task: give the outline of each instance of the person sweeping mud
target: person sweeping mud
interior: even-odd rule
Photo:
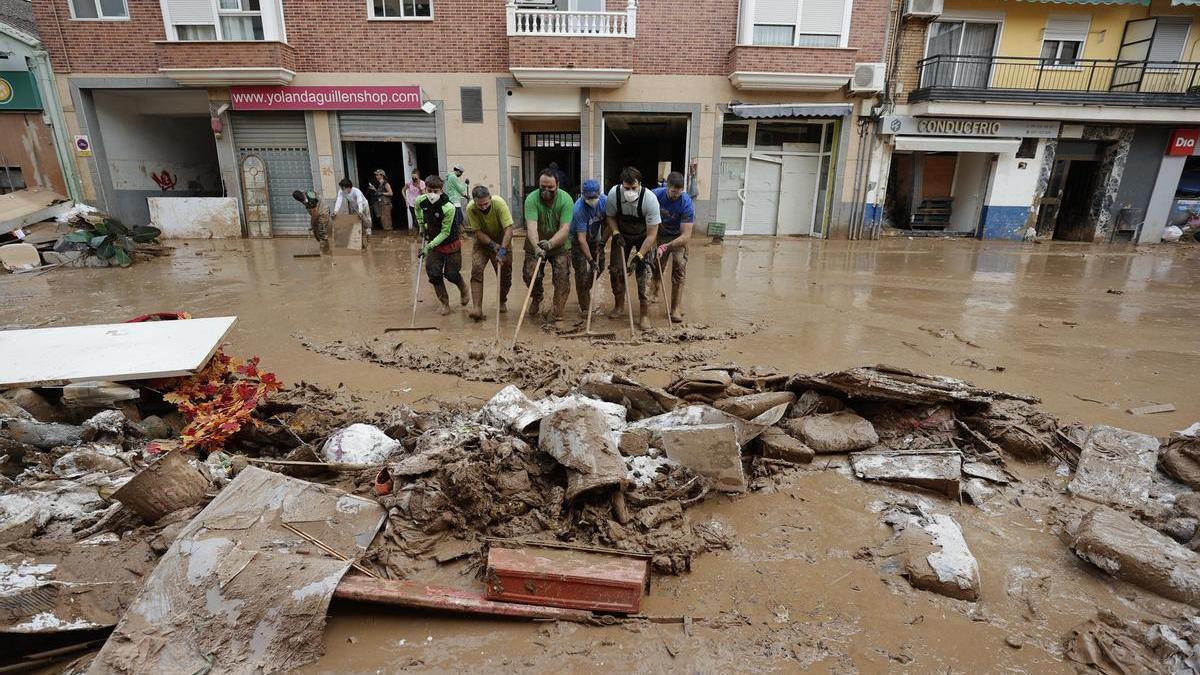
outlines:
[[[532,315],[537,315],[543,295],[544,275],[539,274],[535,285],[533,278],[539,265],[549,263],[554,289],[552,320],[561,321],[570,290],[570,257],[571,244],[569,233],[572,217],[573,203],[569,195],[558,187],[558,179],[554,171],[545,168],[539,176],[539,189],[529,194],[524,203],[524,214],[527,232],[523,265],[523,279],[528,287],[532,284],[532,303],[529,310]]]
[[[466,209],[466,226],[468,231],[473,232],[475,243],[472,253],[471,286],[474,308],[468,315],[478,322],[485,319],[482,308],[484,290],[484,270],[489,264],[499,271],[499,304],[497,311],[504,314],[507,310],[506,303],[512,280],[512,262],[509,253],[511,244],[513,220],[509,207],[500,196],[492,196],[486,186],[479,185],[472,189],[472,200]]]
[[[620,185],[613,186],[606,200],[607,234],[613,241],[611,252],[610,279],[615,299],[615,306],[609,317],[620,318],[625,312],[626,273],[636,274],[639,307],[639,329],[650,330],[649,318],[648,289],[658,228],[661,219],[660,208],[654,192],[643,187],[641,173],[635,167],[626,167],[620,174]]]
[[[599,181],[588,178],[582,185],[581,196],[574,204],[570,232],[574,238],[572,250],[572,264],[574,269],[575,285],[581,313],[585,319],[592,306],[591,296],[594,279],[604,270],[604,254],[602,240],[605,221],[606,197],[601,194]]]
[[[460,224],[456,216],[456,208],[443,193],[443,181],[438,175],[431,175],[425,180],[427,192],[416,200],[416,216],[418,228],[425,242],[419,255],[424,259],[426,272],[441,305],[440,314],[447,315],[451,312],[445,280],[449,280],[459,289],[461,306],[466,306],[469,301],[468,289],[461,275],[462,256],[461,251]]]
[[[656,241],[656,274],[653,285],[652,298],[658,294],[658,287],[669,267],[671,276],[670,321],[677,323],[682,322],[682,302],[688,256],[687,249],[694,225],[694,207],[691,197],[686,193],[683,173],[671,171],[666,180],[666,186],[655,189],[654,194],[659,203],[661,222],[658,229]]]

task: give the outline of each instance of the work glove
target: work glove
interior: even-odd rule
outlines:
[[[592,270],[597,276],[603,273],[605,269],[605,260],[603,255],[598,255],[589,262],[591,262]]]
[[[641,252],[637,250],[630,258],[626,266],[626,274],[632,274],[636,267],[639,271],[645,263],[645,259]]]
[[[501,246],[496,248],[497,259],[500,261],[504,261],[508,255],[508,248]]]
[[[668,249],[668,244],[663,244],[658,246],[656,250],[656,254],[658,258],[662,258],[667,253]]]
[[[551,243],[547,240],[542,240],[537,243],[537,247],[543,252],[543,255],[549,253],[552,248]]]
[[[433,248],[432,243],[426,243],[422,248],[419,257],[423,258],[426,257]]]

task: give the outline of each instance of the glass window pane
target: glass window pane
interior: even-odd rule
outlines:
[[[179,41],[194,41],[201,40],[206,41],[217,40],[215,26],[209,25],[176,25],[175,28]]]
[[[792,151],[805,150],[818,151],[821,140],[821,125],[792,122],[781,122],[759,121],[756,131],[754,149],[758,151],[771,150],[781,151],[786,150]],[[795,145],[812,146],[800,148]],[[791,147],[785,148],[785,144]]]
[[[124,0],[99,0],[100,12],[102,16],[107,18],[126,17],[127,13]]]
[[[825,128],[822,152],[832,152],[833,141],[835,129],[837,128],[835,124],[830,123],[824,125]]]
[[[747,123],[727,123],[722,126],[722,146],[743,148],[747,146],[749,126]]]
[[[405,15],[411,17],[427,17],[431,16],[432,5],[430,0],[405,0]]]
[[[1047,40],[1043,42],[1041,54],[1041,58],[1047,62],[1053,63],[1056,58],[1059,45],[1059,42],[1055,40]]]
[[[240,10],[240,0],[220,0],[219,7],[223,10]]]
[[[248,11],[260,11],[261,9],[259,0],[243,0],[244,7],[242,8]]]
[[[70,0],[74,11],[74,16],[81,19],[98,18],[96,7],[95,0]]]
[[[262,20],[260,16],[221,16],[221,23],[223,40],[264,40]]]
[[[938,21],[931,24],[927,56],[950,55],[958,53],[963,27],[963,22],[948,22]]]
[[[1071,65],[1075,63],[1078,57],[1081,46],[1081,43],[1072,41],[1062,42],[1060,53],[1059,65]]]
[[[836,35],[814,34],[800,34],[797,41],[797,45],[801,47],[838,47],[840,43],[840,36]]]
[[[794,26],[766,25],[756,24],[753,31],[752,44],[763,46],[791,46],[794,42]]]

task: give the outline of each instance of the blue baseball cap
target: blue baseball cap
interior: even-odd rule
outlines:
[[[600,187],[599,182],[595,179],[586,179],[582,185],[582,195],[587,198],[598,197],[600,194]]]

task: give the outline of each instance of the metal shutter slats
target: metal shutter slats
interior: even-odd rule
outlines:
[[[400,141],[430,143],[436,142],[436,126],[434,116],[420,111],[399,111],[385,112],[363,111],[348,111],[339,113],[339,123],[342,140],[369,141]]]

